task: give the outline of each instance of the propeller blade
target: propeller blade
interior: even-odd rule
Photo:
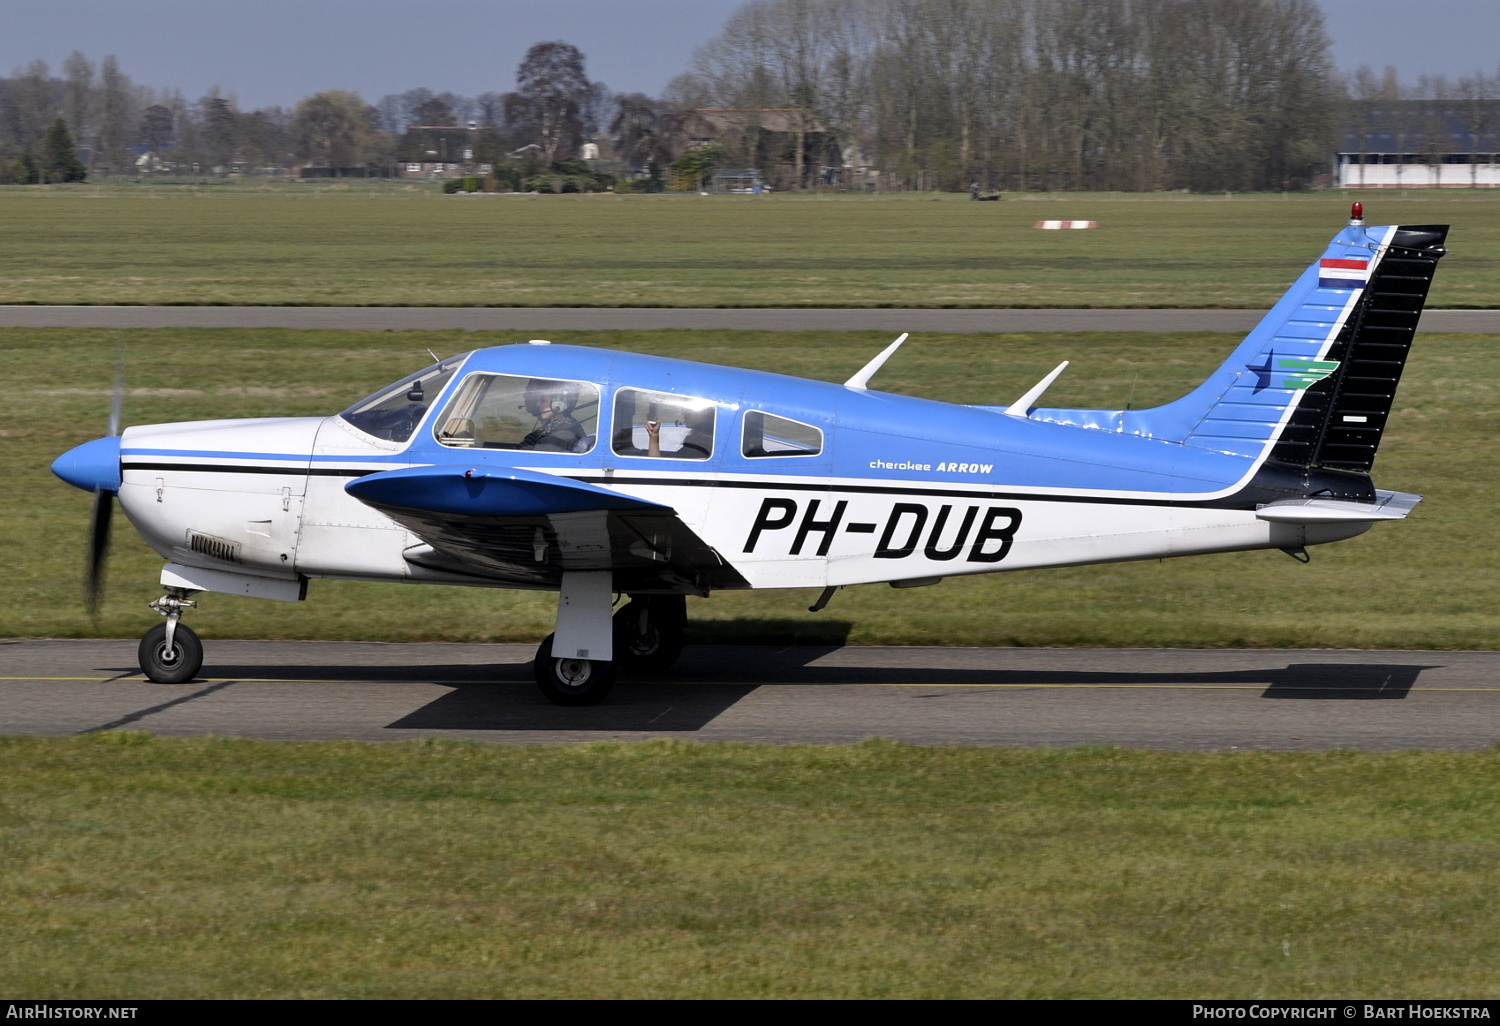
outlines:
[[[117,347],[117,355],[114,385],[112,394],[107,435],[111,437],[118,435],[122,412],[125,387],[125,366],[123,341]]]
[[[87,574],[85,582],[85,596],[87,609],[91,616],[96,616],[103,591],[103,569],[108,550],[115,492],[100,489],[95,493],[91,515]]]

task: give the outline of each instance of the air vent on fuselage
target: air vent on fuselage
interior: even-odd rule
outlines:
[[[187,533],[188,548],[193,552],[219,560],[234,563],[240,563],[241,544],[190,530]]]

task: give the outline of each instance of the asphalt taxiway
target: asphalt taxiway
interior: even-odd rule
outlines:
[[[620,740],[667,736],[708,741],[847,743],[876,735],[912,743],[1041,746],[1100,744],[1182,750],[1261,749],[1477,749],[1500,743],[1500,652],[1415,652],[1323,650],[1157,650],[691,646],[672,673],[654,681],[624,680],[601,706],[569,710],[547,704],[530,679],[531,646],[206,640],[207,659],[200,679],[184,685],[151,684],[138,673],[133,640],[0,640],[0,733],[66,735],[124,728],[178,736],[210,734],[261,738],[393,740],[442,736],[510,743]]]

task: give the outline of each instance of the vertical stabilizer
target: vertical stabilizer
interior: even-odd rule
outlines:
[[[1226,360],[1202,385],[1174,403],[1139,411],[1035,410],[1032,418],[1160,438],[1277,465],[1289,472],[1315,467],[1343,476],[1369,474],[1438,261],[1444,255],[1447,226],[1389,226],[1366,228],[1356,216]]]

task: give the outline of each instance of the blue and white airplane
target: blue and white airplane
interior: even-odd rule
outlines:
[[[137,531],[166,561],[155,609],[166,618],[141,639],[141,669],[155,682],[186,682],[202,668],[202,642],[179,618],[202,591],[299,602],[312,578],[472,585],[557,591],[557,625],[535,656],[536,678],[546,697],[564,706],[597,703],[613,685],[617,665],[662,670],[681,652],[685,596],[748,588],[823,588],[816,610],[841,586],[882,583],[915,588],[960,575],[1256,549],[1282,549],[1304,560],[1306,547],[1356,536],[1378,521],[1403,519],[1421,497],[1375,489],[1369,475],[1448,228],[1444,226],[1365,227],[1357,205],[1352,220],[1220,367],[1186,397],[1150,410],[1053,409],[1038,403],[1065,363],[1009,406],[962,406],[874,391],[868,382],[901,342],[900,338],[844,384],[537,341],[472,351],[437,362],[331,417],[210,421],[133,427],[69,450],[51,468],[63,480],[97,494],[90,570],[96,583],[114,495]]]

